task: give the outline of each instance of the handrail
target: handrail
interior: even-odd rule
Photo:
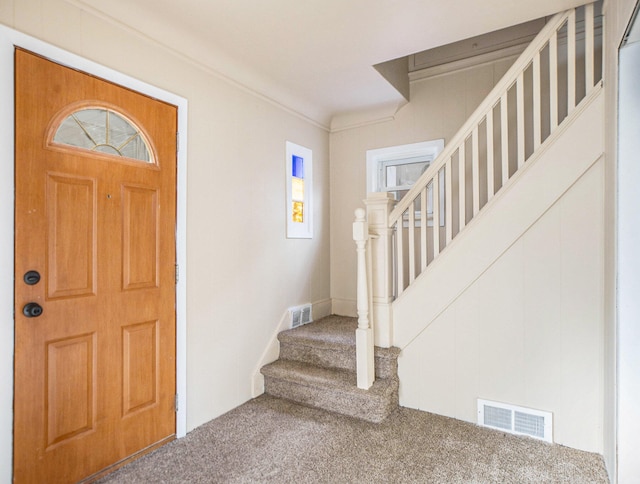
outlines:
[[[574,9],[557,14],[545,25],[531,43],[523,52],[474,112],[467,120],[424,173],[417,180],[414,185],[396,206],[389,216],[389,227],[393,226],[414,201],[420,193],[433,178],[438,171],[442,169],[446,162],[455,152],[471,133],[474,127],[478,125],[486,115],[490,108],[492,109],[500,100],[501,96],[517,81],[518,77],[530,64],[537,53],[544,48],[552,34],[562,26]]]

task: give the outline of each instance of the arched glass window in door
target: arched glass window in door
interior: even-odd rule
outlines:
[[[57,129],[52,141],[56,143],[77,147],[97,152],[134,159],[148,163],[155,163],[151,155],[151,151],[140,129],[122,115],[110,109],[98,107],[91,107],[78,110],[67,116]]]

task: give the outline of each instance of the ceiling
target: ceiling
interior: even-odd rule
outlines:
[[[112,18],[196,61],[224,77],[276,102],[324,127],[330,127],[332,118],[383,106],[398,105],[407,101],[371,66],[390,60],[545,16],[567,8],[583,4],[585,0],[520,0],[508,2],[500,0],[134,0],[76,0],[74,2]]]

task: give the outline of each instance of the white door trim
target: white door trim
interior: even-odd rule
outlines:
[[[640,440],[640,418],[636,407],[640,399],[640,379],[638,375],[640,356],[638,349],[640,342],[640,303],[638,299],[640,288],[640,258],[637,253],[640,242],[640,229],[638,221],[640,170],[637,153],[640,148],[638,133],[640,126],[640,96],[637,86],[637,80],[640,73],[640,42],[625,43],[619,50],[618,119],[617,227],[617,333],[616,337],[617,359],[616,365],[617,415],[617,482],[636,482],[640,472],[640,463],[637,457],[638,444]]]
[[[179,398],[176,425],[177,436],[182,438],[186,433],[186,255],[187,119],[187,100],[183,98],[63,50],[4,26],[0,25],[0,229],[0,337],[0,470],[0,482],[10,482],[12,463],[14,325],[13,295],[14,239],[14,50],[17,45],[62,64],[94,75],[169,103],[178,106],[179,149],[178,154],[176,252],[180,275],[176,290],[176,322],[177,326],[176,371],[176,381]]]

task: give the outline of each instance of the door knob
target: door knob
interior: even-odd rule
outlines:
[[[43,308],[38,304],[34,302],[31,302],[26,304],[23,308],[23,314],[27,317],[29,318],[38,317],[43,313]]]

